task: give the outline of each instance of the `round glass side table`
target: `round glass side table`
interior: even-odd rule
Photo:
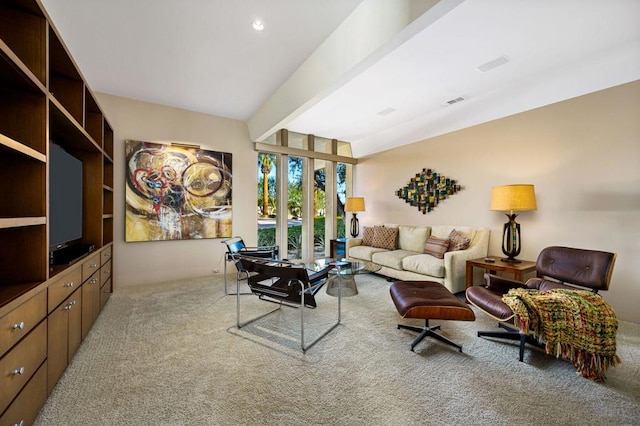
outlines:
[[[328,295],[332,296],[351,297],[357,295],[358,291],[355,279],[355,275],[378,272],[381,267],[371,262],[361,261],[351,261],[344,259],[335,259],[328,258],[324,259],[317,259],[313,262],[321,269],[329,265],[334,265],[334,267],[329,273],[329,277],[326,291]]]

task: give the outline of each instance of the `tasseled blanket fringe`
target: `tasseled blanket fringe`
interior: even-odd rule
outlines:
[[[616,353],[615,334],[617,327],[617,321],[615,314],[603,300],[591,292],[576,292],[564,290],[552,290],[548,292],[541,292],[536,290],[518,289],[512,289],[503,299],[512,309],[516,315],[516,323],[523,333],[533,332],[535,338],[545,345],[545,352],[558,358],[570,360],[580,376],[596,382],[604,382],[607,369],[618,365],[622,362]],[[562,304],[562,298],[579,299],[582,306],[589,306],[587,314],[602,314],[601,318],[605,324],[593,330],[583,330],[586,334],[580,345],[594,350],[579,349],[573,344],[558,340],[562,334],[557,330],[548,329],[548,334],[544,336],[545,318],[549,319],[546,310],[555,309],[555,314],[561,316],[562,312],[557,307]],[[589,327],[591,322],[587,320],[582,323],[585,327]],[[544,298],[544,293],[550,296],[550,292],[554,292],[551,298]]]

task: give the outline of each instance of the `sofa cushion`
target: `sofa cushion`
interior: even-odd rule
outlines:
[[[373,254],[386,251],[385,249],[377,248],[369,246],[360,245],[358,246],[354,246],[349,249],[349,257],[356,259],[372,261],[372,256]]]
[[[426,243],[424,247],[424,253],[428,254],[439,259],[444,259],[444,253],[446,253],[449,245],[448,239],[443,239],[432,236],[428,238]]]
[[[448,249],[447,251],[451,251],[464,250],[468,248],[471,241],[469,238],[461,234],[455,229],[451,231],[451,232],[448,238],[449,242]]]
[[[374,253],[372,257],[372,261],[377,264],[398,270],[403,270],[402,262],[403,258],[412,255],[416,254],[415,252],[403,250],[394,250],[392,251],[386,251],[382,252]]]
[[[419,253],[423,252],[425,244],[430,232],[430,228],[421,226],[398,225],[398,247],[399,249],[411,251]]]
[[[385,227],[381,226],[374,226],[373,247],[382,248],[389,250],[394,250],[397,248],[397,244],[398,228]]]
[[[405,257],[402,261],[402,266],[404,270],[420,274],[432,276],[432,277],[443,278],[445,272],[444,261],[428,254],[417,254]]]
[[[373,242],[374,228],[365,226],[363,232],[362,243],[360,244],[367,246],[373,246]]]

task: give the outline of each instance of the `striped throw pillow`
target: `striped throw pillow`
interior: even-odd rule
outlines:
[[[444,259],[444,253],[446,253],[448,249],[449,243],[449,239],[441,239],[436,237],[430,236],[425,245],[424,253],[431,255],[439,259]]]

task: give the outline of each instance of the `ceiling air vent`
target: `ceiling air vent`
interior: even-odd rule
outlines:
[[[452,99],[446,102],[448,105],[452,105],[456,103],[458,103],[464,100],[466,100],[462,97],[458,97],[454,99]]]

